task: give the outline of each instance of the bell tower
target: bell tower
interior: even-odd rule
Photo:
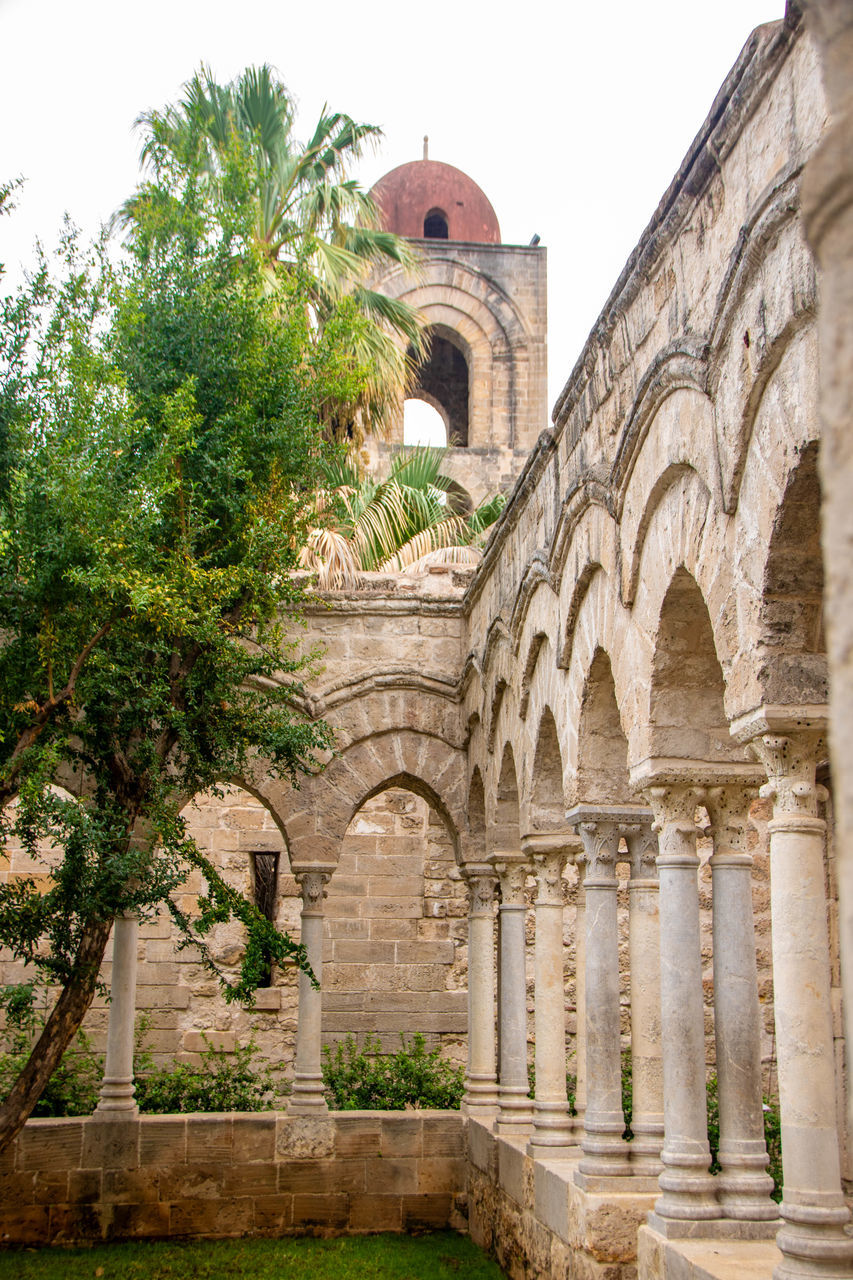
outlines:
[[[431,337],[430,355],[422,365],[411,398],[424,400],[437,410],[445,425],[449,449],[443,468],[477,503],[488,494],[512,487],[541,431],[547,427],[546,308],[546,250],[536,241],[527,246],[503,245],[496,213],[482,189],[466,174],[453,166],[430,159],[425,137],[423,159],[394,168],[377,182],[371,193],[380,211],[384,228],[414,241],[422,259],[416,276],[394,268],[381,274],[372,286],[412,305],[426,317]],[[385,442],[371,442],[369,448],[378,463],[389,447],[403,443],[403,421],[398,422]]]

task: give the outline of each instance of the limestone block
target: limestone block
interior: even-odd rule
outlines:
[[[384,1113],[381,1124],[380,1154],[384,1157],[420,1157],[424,1152],[423,1119],[419,1116],[394,1116]]]
[[[82,1158],[78,1161],[81,1168],[124,1169],[136,1169],[139,1164],[139,1147],[140,1123],[137,1119],[119,1120],[104,1120],[93,1118],[84,1123]],[[53,1124],[62,1123],[53,1120]]]
[[[165,1203],[153,1202],[118,1204],[111,1205],[111,1219],[108,1230],[110,1237],[116,1239],[154,1239],[166,1237],[170,1234],[171,1224],[171,1206]]]
[[[335,1121],[330,1118],[301,1117],[279,1114],[276,1119],[276,1153],[279,1159],[292,1160],[322,1159],[333,1155],[335,1147]]]
[[[235,1166],[258,1161],[271,1161],[275,1160],[276,1138],[276,1113],[269,1112],[261,1115],[234,1114],[232,1124],[232,1156]]]
[[[336,1114],[334,1119],[335,1131],[335,1153],[337,1157],[376,1156],[385,1153],[382,1149],[382,1119],[376,1112],[355,1112],[346,1114]]]
[[[292,1222],[293,1228],[302,1230],[317,1229],[332,1231],[343,1229],[347,1226],[349,1197],[345,1195],[326,1195],[298,1194],[293,1196]]]
[[[221,1202],[216,1199],[206,1200],[182,1200],[171,1203],[170,1222],[170,1234],[175,1235],[201,1236],[224,1238],[243,1235],[250,1231],[253,1223],[253,1201],[248,1198]]]
[[[70,1169],[80,1167],[84,1148],[84,1132],[85,1122],[77,1119],[51,1120],[46,1121],[36,1119],[28,1122],[17,1138],[17,1167],[20,1171]]]
[[[357,1232],[398,1231],[402,1230],[402,1197],[393,1195],[367,1194],[350,1196],[348,1227],[350,1231]]]
[[[186,1140],[187,1146],[187,1162],[221,1163],[230,1164],[232,1158],[233,1116],[228,1113],[216,1116],[188,1115]]]
[[[292,1216],[293,1196],[281,1195],[257,1196],[254,1201],[254,1230],[256,1234],[276,1237],[286,1233],[292,1224]]]

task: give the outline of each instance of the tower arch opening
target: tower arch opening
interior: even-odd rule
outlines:
[[[435,408],[444,420],[447,431],[447,444],[452,447],[467,447],[469,442],[469,408],[470,374],[469,358],[460,338],[450,330],[443,327],[430,329],[429,355],[418,368],[416,385],[412,393],[413,398],[424,400]]]
[[[423,238],[449,239],[449,226],[447,214],[440,207],[434,207],[428,211],[424,218],[423,233]]]

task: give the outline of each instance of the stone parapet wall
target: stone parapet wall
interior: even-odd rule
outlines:
[[[465,1230],[465,1121],[457,1112],[367,1112],[335,1113],[315,1120],[278,1113],[169,1116],[148,1116],[118,1122],[95,1119],[31,1120],[0,1160],[0,1244],[9,1246],[80,1243],[105,1239],[317,1235],[452,1228]]]
[[[626,1178],[607,1181],[628,1184],[625,1191],[584,1192],[572,1182],[579,1158],[535,1161],[525,1153],[526,1140],[495,1136],[490,1127],[471,1118],[468,1123],[469,1182],[468,1187],[469,1228],[473,1241],[494,1256],[512,1280],[545,1280],[550,1277],[569,1276],[573,1280],[635,1280],[637,1273],[637,1233],[656,1197],[647,1180]]]

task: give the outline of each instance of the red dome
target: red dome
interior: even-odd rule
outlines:
[[[463,172],[450,165],[428,159],[408,163],[397,167],[381,178],[372,189],[371,194],[380,210],[384,228],[407,238],[441,238],[478,243],[500,243],[500,230],[492,205],[477,184]]]

